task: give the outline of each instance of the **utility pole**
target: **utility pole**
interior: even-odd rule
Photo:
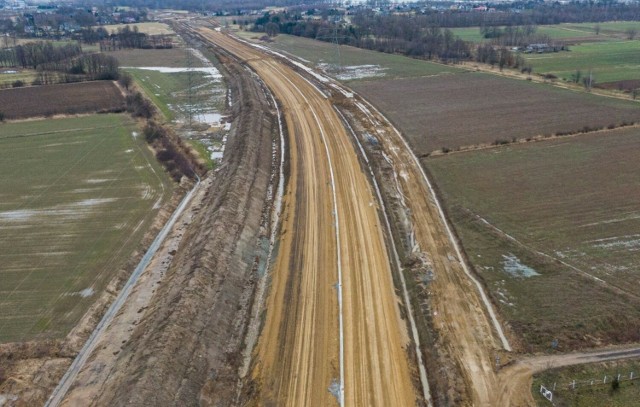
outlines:
[[[338,21],[333,21],[333,30],[330,34],[316,36],[315,40],[330,40],[334,47],[335,54],[336,58],[336,71],[339,75],[342,71],[342,61],[340,49],[340,39],[349,39],[349,36],[338,36]]]

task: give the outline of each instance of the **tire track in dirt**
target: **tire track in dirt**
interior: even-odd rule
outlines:
[[[345,369],[345,405],[415,405],[417,397],[412,381],[405,347],[409,343],[404,322],[401,318],[391,276],[390,263],[385,245],[374,195],[347,133],[328,100],[312,85],[287,66],[214,30],[200,29],[206,38],[244,59],[260,76],[282,103],[288,128],[291,150],[291,176],[284,209],[283,238],[274,269],[265,325],[257,351],[258,356],[255,377],[259,390],[257,403],[284,405],[335,405],[338,400],[327,391],[332,382],[338,378],[338,321],[335,285],[337,281],[337,240],[328,238],[334,235],[328,155],[335,166],[341,261],[344,273]],[[323,144],[322,134],[326,135],[327,146]]]

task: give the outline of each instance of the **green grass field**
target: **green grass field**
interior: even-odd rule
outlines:
[[[148,98],[152,100],[165,118],[176,126],[187,125],[191,112],[192,124],[201,131],[190,131],[183,136],[198,152],[211,170],[215,165],[209,149],[219,150],[223,136],[219,133],[229,131],[221,128],[222,112],[226,111],[226,87],[222,77],[214,67],[217,62],[214,55],[205,50],[201,55],[213,63],[206,65],[201,60],[192,55],[191,60],[194,69],[192,73],[186,72],[186,49],[176,48],[169,50],[149,50],[143,57],[133,52],[119,53],[118,57],[135,64],[124,69],[129,72]],[[192,92],[187,91],[191,80]]]
[[[549,402],[540,395],[540,385],[552,390],[555,383],[556,389],[553,393],[554,405],[560,407],[597,407],[601,406],[616,407],[624,407],[635,406],[640,398],[640,380],[630,381],[632,371],[635,379],[640,373],[640,363],[636,360],[601,363],[550,370],[534,376],[532,391],[538,406],[544,407],[551,406]],[[614,390],[611,382],[620,375],[619,388]],[[573,390],[574,379],[577,384]],[[603,382],[607,375],[607,383]]]
[[[109,32],[113,33],[120,29],[124,29],[124,27],[129,27],[132,31],[136,27],[138,28],[139,32],[144,33],[151,35],[168,35],[175,34],[171,27],[166,24],[159,22],[144,22],[142,23],[126,24],[122,24],[106,25],[101,27],[105,29]]]
[[[536,33],[550,36],[553,40],[574,40],[578,42],[583,41],[606,41],[617,40],[626,38],[625,31],[630,28],[634,28],[640,31],[640,22],[636,21],[624,21],[620,22],[609,22],[599,23],[600,29],[600,35],[596,34],[596,23],[569,23],[550,25],[538,25]],[[484,38],[480,31],[480,27],[464,27],[460,28],[451,28],[451,31],[465,41],[478,42],[476,43],[491,41]]]
[[[458,68],[406,57],[340,45],[339,55],[334,45],[328,42],[281,34],[275,37],[272,43],[258,42],[275,50],[291,54],[304,60],[314,67],[320,64],[326,64],[335,65],[339,62],[342,66],[355,66],[370,65],[379,66],[377,72],[382,76],[370,77],[363,76],[360,78],[357,71],[350,76],[348,72],[344,72],[346,80],[385,78],[398,78],[428,76],[451,72],[459,72]],[[265,34],[242,31],[238,31],[234,33],[244,39],[255,41]],[[332,77],[340,73],[331,71]]]
[[[17,81],[22,81],[25,87],[29,85],[36,79],[38,74],[35,70],[21,69],[7,69],[0,72],[0,89],[12,87],[12,84]],[[16,71],[15,73],[12,71]]]
[[[640,79],[640,40],[632,41],[618,41],[587,43],[571,46],[569,52],[563,52],[543,54],[527,55],[526,59],[537,73],[551,73],[563,79],[570,80],[572,74],[579,70],[586,76],[591,69],[595,81],[601,83],[632,79]]]
[[[186,49],[181,47],[175,47],[168,49],[126,49],[122,50],[105,52],[105,54],[113,56],[119,60],[121,67],[146,67],[150,66],[167,67],[183,67],[188,66],[188,61],[190,57],[192,67],[203,67],[203,62],[193,56],[189,57],[190,52]]]
[[[486,284],[492,297],[511,326],[523,339],[527,350],[549,350],[551,341],[558,337],[562,350],[619,342],[638,341],[640,337],[640,274],[638,270],[640,263],[640,204],[637,199],[640,193],[640,163],[636,156],[640,143],[640,129],[634,128],[576,137],[427,159],[424,163],[435,179],[452,220],[473,265]],[[606,284],[597,283],[588,275],[604,280]]]
[[[133,135],[139,130],[134,121],[125,115],[92,115],[84,117],[0,124],[0,170],[4,176],[0,179],[0,310],[0,342],[22,341],[37,338],[63,337],[70,331],[119,269],[125,264],[135,250],[139,250],[141,238],[153,219],[160,205],[171,195],[173,186],[140,137]]]

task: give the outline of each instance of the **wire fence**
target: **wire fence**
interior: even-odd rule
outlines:
[[[575,391],[582,388],[605,386],[610,386],[615,385],[612,383],[617,381],[618,385],[624,382],[633,381],[640,379],[640,375],[637,373],[632,371],[625,374],[620,373],[611,375],[604,375],[601,377],[584,380],[574,380],[562,383],[555,382],[551,385],[546,386],[541,385],[539,390],[541,395],[553,404],[554,393],[556,392]]]
[[[568,383],[561,384],[563,386],[558,386],[554,383],[554,388],[564,389],[569,390],[575,390],[581,388],[593,386],[598,386],[611,385],[612,382],[616,381],[619,383],[626,381],[631,381],[636,380],[640,378],[637,373],[633,371],[626,374],[603,375],[603,377],[594,378],[586,380],[574,380]]]

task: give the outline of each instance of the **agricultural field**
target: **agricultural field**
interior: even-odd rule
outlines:
[[[539,406],[550,406],[549,402],[540,395],[540,386],[551,389],[556,385],[553,394],[554,405],[559,407],[580,406],[601,406],[620,407],[635,406],[640,397],[640,364],[637,360],[628,360],[577,366],[546,371],[534,376],[532,392],[536,401]],[[618,378],[620,374],[619,386],[614,389],[613,380]]]
[[[123,24],[107,25],[101,27],[105,29],[109,32],[114,33],[119,29],[123,29],[128,26],[132,30],[137,26],[138,31],[150,35],[171,35],[176,33],[166,24],[158,22],[142,22],[144,23],[127,24]]]
[[[537,73],[543,74],[550,73],[564,80],[571,80],[571,76],[579,69],[584,77],[591,71],[596,83],[606,83],[627,80],[640,80],[640,40],[627,41],[627,40],[618,41],[583,43],[578,45],[570,46],[570,51],[564,52],[526,55],[526,59]]]
[[[148,98],[155,104],[164,117],[175,125],[206,162],[209,168],[213,168],[215,160],[221,158],[224,150],[224,141],[230,128],[223,114],[227,108],[226,87],[220,73],[210,60],[216,61],[213,56],[184,48],[175,48],[168,50],[150,50],[142,57],[132,55],[139,51],[118,51],[117,56],[122,62],[127,61],[131,63],[123,69],[129,73]]]
[[[597,128],[640,121],[640,110],[636,103],[610,98],[605,98],[584,92],[571,91],[538,83],[505,78],[484,73],[464,72],[433,77],[392,80],[364,81],[351,84],[354,89],[376,105],[405,133],[417,154],[422,155],[444,148],[453,150],[461,146],[484,144],[565,132],[576,132],[586,127]]]
[[[189,57],[190,52],[186,48],[178,47],[167,49],[126,49],[115,51],[109,51],[104,53],[114,57],[119,61],[121,67],[143,67],[150,66],[173,67],[186,67],[189,59],[191,58],[191,66],[196,67],[200,67],[204,66],[203,62],[197,58],[193,57]]]
[[[640,195],[640,161],[636,159],[640,144],[640,128],[634,127],[542,142],[506,146],[492,149],[425,159],[422,163],[433,176],[450,218],[476,271],[485,283],[492,298],[511,328],[519,335],[525,351],[550,351],[553,340],[558,339],[558,350],[564,351],[579,348],[640,340],[640,251],[640,205],[638,199]]]
[[[17,81],[22,82],[25,86],[29,85],[36,79],[38,75],[37,71],[28,69],[9,68],[0,69],[0,89],[13,87],[13,84]]]
[[[124,109],[124,96],[112,81],[93,81],[76,83],[47,85],[8,89],[0,90],[0,105],[6,119],[15,119],[56,115],[57,114],[74,114],[105,111],[115,111]]]
[[[621,21],[617,22],[609,22],[599,23],[600,33],[596,34],[596,23],[567,23],[551,25],[538,25],[535,33],[547,35],[553,39],[563,42],[591,42],[608,41],[626,39],[626,30],[632,28],[636,29],[640,31],[640,22],[634,21]],[[449,28],[455,35],[466,41],[477,42],[477,43],[491,41],[484,38],[480,31],[480,27],[463,27],[459,28]]]
[[[0,256],[3,265],[0,271],[0,342],[22,341],[39,338],[61,338],[69,332],[108,283],[139,246],[141,239],[163,202],[170,197],[173,187],[162,169],[137,133],[140,129],[128,115],[105,114],[72,118],[41,120],[0,124],[0,170],[4,175],[0,181]]]
[[[341,45],[338,53],[334,44],[306,38],[282,34],[275,37],[272,42],[267,43],[259,40],[264,34],[244,31],[236,31],[235,34],[244,39],[259,43],[275,50],[293,55],[305,61],[311,66],[320,68],[332,76],[346,82],[366,79],[397,78],[429,76],[447,73],[460,72],[460,69],[454,67],[401,56],[372,51],[349,46]],[[343,67],[339,70],[335,67],[338,63]]]

